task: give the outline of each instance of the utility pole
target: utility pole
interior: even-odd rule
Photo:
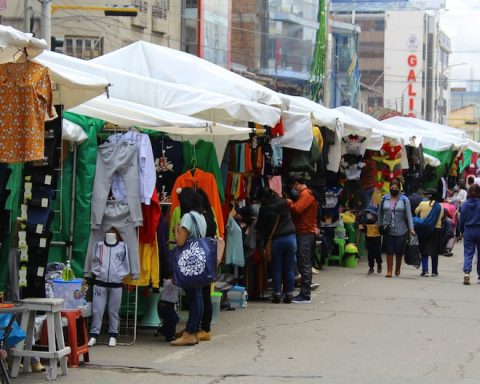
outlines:
[[[41,0],[41,37],[46,41],[48,48],[46,49],[50,50],[51,46],[51,4],[52,0]]]
[[[30,23],[32,11],[32,9],[30,5],[30,0],[24,0],[24,13],[23,26],[23,30],[25,33],[29,33],[31,32],[30,27]]]

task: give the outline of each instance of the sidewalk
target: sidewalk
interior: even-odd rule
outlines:
[[[312,293],[312,304],[273,304],[269,302],[249,302],[247,309],[220,313],[220,323],[212,327],[213,340],[193,347],[173,347],[153,335],[153,330],[140,329],[135,345],[112,348],[100,345],[91,348],[89,365],[69,370],[69,375],[58,380],[63,383],[92,384],[149,383],[237,383],[241,384],[252,383],[356,383],[480,383],[480,347],[477,332],[480,315],[480,286],[472,273],[472,286],[463,286],[463,243],[458,243],[452,258],[440,256],[438,277],[420,277],[420,270],[404,265],[401,276],[386,280],[384,273],[367,276],[366,260],[362,259],[356,268],[328,267],[313,278],[321,287]],[[38,383],[44,380],[45,374],[22,374],[12,383]]]

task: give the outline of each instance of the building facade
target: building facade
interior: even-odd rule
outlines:
[[[457,109],[451,110],[448,121],[448,125],[454,127],[460,128],[465,130],[474,141],[480,141],[480,104],[470,104]]]
[[[109,5],[134,7],[139,11],[135,17],[113,16],[105,16],[104,10],[92,10],[91,7],[99,7],[99,2],[94,0],[84,0],[75,3],[77,7],[73,6],[71,1],[57,0],[51,6],[51,17],[50,21],[52,41],[55,50],[81,59],[91,59],[120,48],[136,41],[142,40],[180,50],[181,44],[181,37],[182,3],[165,0],[154,0],[108,1]],[[31,32],[41,37],[42,10],[40,2],[32,0],[6,0],[6,6],[0,12],[1,23],[26,32]],[[24,23],[26,14],[28,22]]]

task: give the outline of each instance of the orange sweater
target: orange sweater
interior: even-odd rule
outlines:
[[[209,202],[215,213],[220,237],[224,238],[224,222],[222,212],[222,208],[217,185],[214,175],[197,168],[193,176],[191,169],[178,177],[173,187],[171,195],[171,204],[170,214],[172,215],[176,207],[179,206],[179,201],[177,191],[176,193],[177,188],[186,188],[184,187],[200,188],[208,195]]]
[[[295,225],[297,234],[308,234],[315,233],[317,215],[318,207],[318,202],[310,191],[306,188],[300,192],[299,196],[295,202],[289,200],[289,206],[291,210],[292,215],[292,219]]]

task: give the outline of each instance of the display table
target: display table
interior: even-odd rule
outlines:
[[[23,371],[27,373],[30,369],[30,361],[32,357],[36,357],[49,360],[47,371],[47,380],[56,380],[57,376],[57,365],[59,361],[63,376],[68,374],[67,361],[67,357],[71,351],[70,347],[65,346],[62,328],[61,313],[63,303],[63,299],[54,299],[32,298],[22,300],[21,303],[25,306],[25,310],[22,319],[21,327],[26,331],[27,335],[25,340],[18,343],[12,351],[13,361],[11,376],[16,378],[19,372],[21,360],[23,357]],[[32,350],[32,346],[34,333],[34,322],[37,311],[45,312],[48,331],[48,351],[36,351]]]

